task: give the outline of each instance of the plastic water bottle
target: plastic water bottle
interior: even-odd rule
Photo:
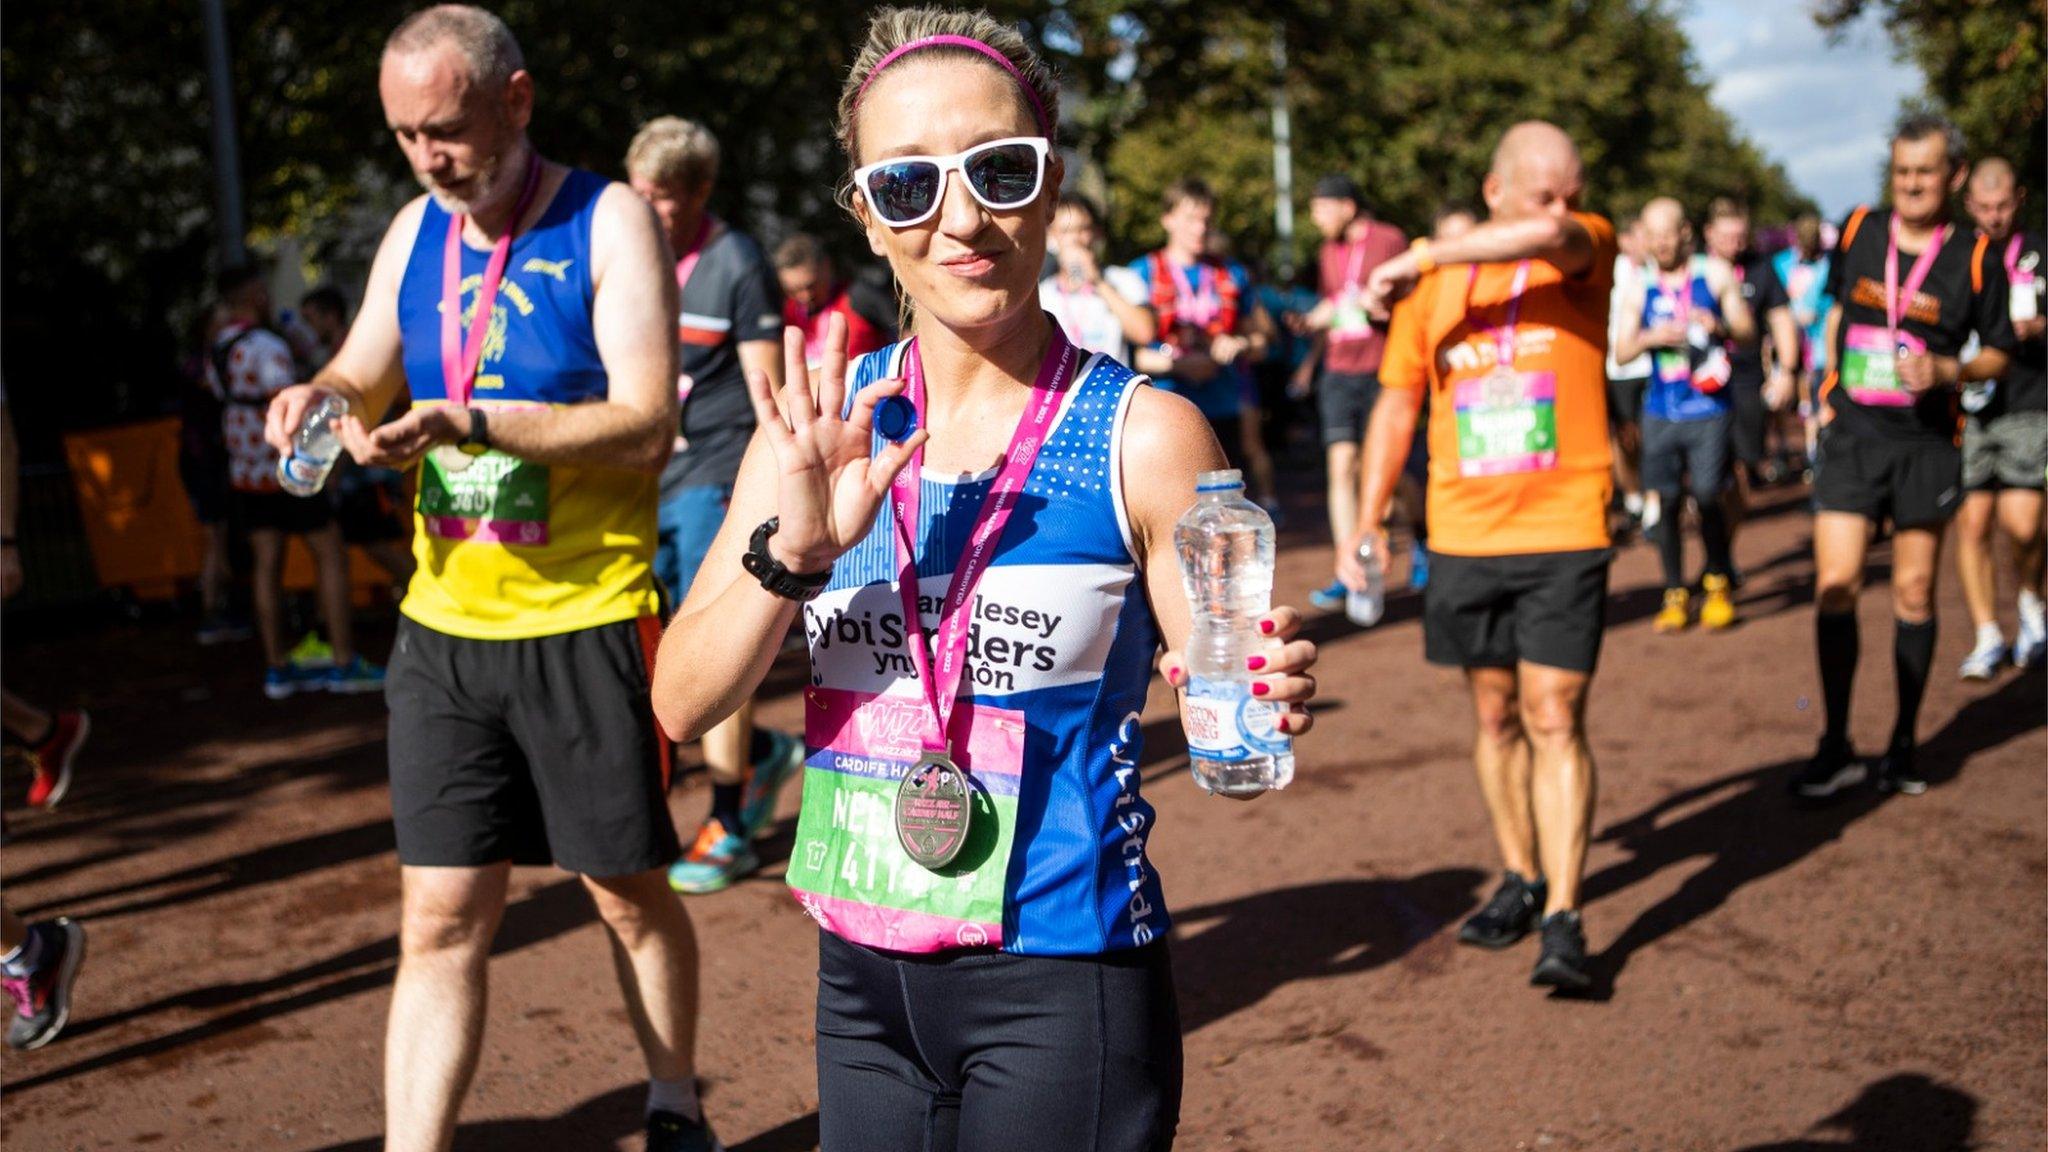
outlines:
[[[1367,536],[1359,545],[1358,558],[1366,574],[1366,586],[1362,589],[1347,589],[1346,602],[1346,615],[1351,622],[1361,627],[1373,627],[1383,618],[1385,600],[1384,581],[1384,560],[1371,537]]]
[[[285,491],[295,496],[307,497],[319,492],[343,450],[331,423],[349,412],[348,403],[340,397],[329,393],[306,412],[299,428],[294,435],[292,453],[281,458],[279,464],[279,482]]]
[[[1256,621],[1270,609],[1276,535],[1269,515],[1245,497],[1241,473],[1230,470],[1198,474],[1196,502],[1176,525],[1175,540],[1193,618],[1187,653],[1189,680],[1185,713],[1191,769],[1197,783],[1207,792],[1245,797],[1288,785],[1295,771],[1291,739],[1278,725],[1284,708],[1252,694],[1247,659],[1265,648]]]

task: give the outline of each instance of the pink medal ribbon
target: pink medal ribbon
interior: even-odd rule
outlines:
[[[701,221],[697,232],[677,264],[675,273],[678,289],[678,307],[680,312],[682,296],[700,259],[702,250],[710,238],[716,219],[707,212]],[[694,382],[688,374],[679,374],[677,392],[679,404],[687,400],[693,387]],[[686,445],[678,435],[676,450],[681,451]],[[679,316],[678,327],[680,332],[681,326]]]
[[[1895,352],[1900,348],[1899,327],[1911,307],[1911,302],[1930,273],[1936,257],[1951,232],[1951,226],[1943,225],[1916,259],[1901,290],[1899,282],[1899,229],[1897,217],[1893,216],[1889,223],[1885,271],[1885,300],[1888,335]]]
[[[441,319],[441,355],[446,403],[454,407],[467,406],[478,369],[495,302],[519,225],[534,201],[540,182],[542,163],[537,154],[531,154],[525,180],[508,227],[493,248],[487,264],[466,339],[461,326],[462,234],[468,216],[451,215],[446,231]]]
[[[1040,451],[1074,366],[1076,351],[1057,322],[1053,322],[1048,347],[1032,389],[1032,393],[956,567],[940,611],[936,652],[929,652],[919,607],[915,538],[920,506],[921,446],[891,482],[892,507],[901,571],[899,585],[911,658],[928,705],[927,726],[921,742],[927,753],[949,754],[948,727],[959,693],[964,669],[971,613],[967,609]],[[914,337],[906,355],[908,383],[905,395],[922,415],[925,391],[921,357]]]
[[[1495,371],[1512,371],[1516,352],[1514,335],[1531,262],[1523,259],[1518,265],[1511,284],[1504,324],[1493,329],[1492,335],[1496,350]],[[1480,265],[1474,263],[1471,267],[1467,290],[1467,310],[1470,311],[1470,296],[1478,278]]]
[[[2021,235],[2016,232],[2010,237],[2003,258],[2003,262],[2010,281],[2016,278],[2018,273],[2022,239]]]

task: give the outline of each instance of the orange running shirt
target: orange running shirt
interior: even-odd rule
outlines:
[[[1518,264],[1446,265],[1431,271],[1393,312],[1380,378],[1383,387],[1426,391],[1430,402],[1427,510],[1431,550],[1466,556],[1495,556],[1584,550],[1609,546],[1606,512],[1612,488],[1604,369],[1609,303],[1616,249],[1613,225],[1598,215],[1575,213],[1573,218],[1591,234],[1595,248],[1585,272],[1570,278],[1545,260],[1530,260],[1515,325],[1513,374],[1496,373],[1496,329],[1506,321]]]

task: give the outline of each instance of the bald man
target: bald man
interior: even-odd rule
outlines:
[[[2010,288],[2009,313],[2018,342],[2011,365],[2003,377],[1964,392],[1963,481],[1966,493],[1957,521],[1956,566],[1976,632],[1975,645],[1959,671],[1964,680],[1990,680],[2007,660],[2023,668],[2040,663],[2048,646],[2048,627],[2044,627],[2043,486],[2048,460],[2048,342],[2044,342],[2044,245],[2042,235],[2018,228],[2026,197],[2009,162],[1995,157],[1978,162],[1967,185],[1964,205],[2007,273]],[[1996,615],[1997,578],[1992,541],[1994,519],[2012,541],[2012,578],[2018,589],[2018,631],[2009,650]]]
[[[1645,489],[1657,493],[1661,514],[1656,528],[1665,586],[1663,606],[1652,623],[1657,633],[1677,633],[1691,624],[1691,587],[1683,562],[1684,499],[1689,492],[1696,506],[1705,554],[1699,622],[1705,630],[1725,630],[1737,620],[1732,594],[1731,521],[1722,495],[1729,485],[1735,408],[1730,342],[1748,341],[1757,329],[1732,264],[1717,255],[1694,253],[1693,233],[1681,203],[1660,197],[1644,207],[1639,219],[1653,271],[1630,285],[1613,322],[1615,359],[1624,362],[1648,354],[1652,368],[1644,400],[1641,473]]]
[[[1583,727],[1588,691],[1599,653],[1610,556],[1606,514],[1611,488],[1604,367],[1609,296],[1617,250],[1610,222],[1577,209],[1583,181],[1578,151],[1561,129],[1527,121],[1504,134],[1482,187],[1489,218],[1457,238],[1424,240],[1375,269],[1367,284],[1367,308],[1392,315],[1378,398],[1366,431],[1359,528],[1339,555],[1341,578],[1353,588],[1366,581],[1357,548],[1370,535],[1385,557],[1384,522],[1426,396],[1430,399],[1428,505],[1433,566],[1425,596],[1424,629],[1428,660],[1464,670],[1477,717],[1474,761],[1507,873],[1497,892],[1460,932],[1465,942],[1499,950],[1541,926],[1541,946],[1531,982],[1570,991],[1592,982],[1578,905],[1595,792],[1594,764]]]
[[[1983,235],[1950,219],[1948,203],[1967,178],[1966,148],[1960,130],[1939,116],[1912,113],[1897,124],[1890,145],[1888,209],[1858,208],[1845,219],[1830,265],[1829,374],[1822,387],[1823,420],[1815,478],[1816,647],[1827,724],[1814,755],[1788,782],[1795,797],[1818,801],[1871,779],[1871,767],[1853,752],[1848,721],[1861,644],[1857,610],[1874,522],[1889,519],[1893,526],[1890,575],[1896,703],[1887,749],[1875,766],[1875,783],[1883,791],[1916,796],[1929,786],[1917,764],[1917,719],[1936,647],[1935,589],[1941,540],[1962,499],[1961,453],[1955,444],[1960,390],[2004,376],[2014,344],[2005,271]],[[1980,351],[1965,360],[1973,334]]]

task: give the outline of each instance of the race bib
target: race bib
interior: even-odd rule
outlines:
[[[1355,288],[1346,290],[1337,298],[1331,324],[1330,339],[1335,342],[1348,342],[1369,339],[1373,334],[1370,320],[1363,304],[1362,296]]]
[[[893,811],[901,779],[923,754],[920,738],[928,722],[927,703],[920,697],[815,688],[807,689],[805,793],[786,879],[802,906],[823,928],[849,941],[874,948],[915,953],[1002,945],[1004,891],[1014,837],[1026,726],[1022,711],[975,705],[963,698],[954,711],[949,733],[954,756],[969,778],[973,811],[966,844],[952,863],[934,873],[913,861],[899,842]]]
[[[1912,407],[1916,398],[1899,383],[1897,372],[1897,348],[1886,329],[1875,325],[1853,324],[1847,328],[1839,377],[1853,402],[1870,407]],[[1899,332],[1897,342],[1917,354],[1926,352],[1925,342],[1907,332]]]
[[[473,457],[447,445],[428,453],[421,466],[418,502],[425,528],[430,534],[443,539],[536,546],[549,544],[550,469],[493,450]]]
[[[1480,376],[1456,382],[1453,389],[1460,476],[1475,477],[1554,470],[1557,461],[1556,378],[1553,372],[1532,372],[1497,369]]]
[[[1660,348],[1653,352],[1653,365],[1658,380],[1663,383],[1683,385],[1690,384],[1692,375],[1691,356],[1687,347],[1674,348]]]

